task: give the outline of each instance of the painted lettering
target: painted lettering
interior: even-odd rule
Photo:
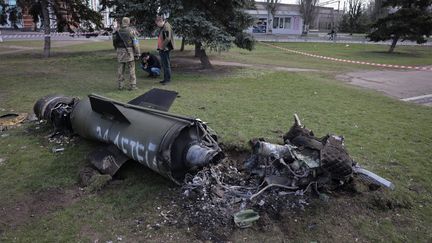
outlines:
[[[127,149],[125,148],[125,144],[127,145],[129,143],[129,139],[122,137],[121,140],[121,148],[123,152],[123,153],[127,154]]]
[[[140,154],[140,151],[144,151],[144,145],[142,144],[138,144],[137,147],[137,158],[139,162],[143,162],[144,161],[144,157]]]

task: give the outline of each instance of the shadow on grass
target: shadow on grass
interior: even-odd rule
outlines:
[[[363,55],[365,54],[370,55],[374,55],[378,57],[382,57],[407,58],[418,58],[427,57],[421,52],[414,51],[410,52],[401,52],[396,50],[392,53],[387,52],[389,51],[362,51],[362,53],[358,53]]]

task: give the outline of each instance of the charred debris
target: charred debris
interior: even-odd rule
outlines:
[[[182,186],[183,210],[190,223],[200,218],[207,228],[220,227],[221,224],[228,225],[233,222],[239,227],[248,227],[261,216],[254,210],[270,205],[269,210],[277,210],[276,205],[302,208],[309,203],[305,199],[305,195],[314,195],[324,200],[328,200],[327,192],[340,189],[360,180],[372,185],[394,189],[394,185],[389,181],[363,168],[350,157],[344,146],[344,137],[332,135],[317,138],[312,131],[303,126],[297,115],[294,116],[294,124],[284,136],[280,144],[273,144],[261,139],[250,140],[251,153],[245,161],[234,161],[225,155],[218,143],[217,135],[205,123],[198,119],[174,114],[167,112],[177,96],[176,92],[158,89],[153,89],[127,103],[120,102],[93,94],[84,99],[55,95],[46,96],[37,101],[34,107],[34,111],[38,118],[52,124],[57,134],[76,134],[83,138],[100,141],[102,146],[89,154],[88,158],[91,163],[100,173],[113,176],[127,160],[133,160],[144,165],[163,176]]]

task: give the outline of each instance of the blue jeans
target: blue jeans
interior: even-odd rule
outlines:
[[[159,76],[160,74],[160,68],[154,67],[150,67],[144,68],[144,67],[141,63],[141,68],[145,71],[149,73],[150,75]]]
[[[164,72],[164,77],[163,81],[168,82],[172,81],[171,80],[171,73],[170,56],[170,51],[159,51],[160,56],[161,60],[161,65]]]

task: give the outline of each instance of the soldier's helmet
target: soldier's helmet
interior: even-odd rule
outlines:
[[[122,27],[128,27],[130,24],[130,18],[126,17],[123,17],[122,20]]]

